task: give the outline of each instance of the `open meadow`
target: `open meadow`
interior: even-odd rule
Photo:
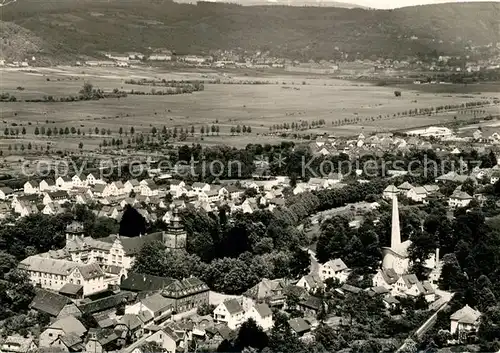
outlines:
[[[479,84],[477,92],[469,93],[443,93],[427,92],[412,86],[398,88],[402,93],[401,97],[394,97],[394,87],[372,85],[368,83],[343,81],[324,77],[295,76],[287,74],[257,77],[214,72],[162,72],[148,68],[110,68],[63,67],[50,69],[5,69],[0,72],[0,91],[15,96],[18,100],[35,99],[51,96],[55,98],[77,96],[84,83],[89,81],[95,87],[110,93],[114,89],[129,91],[134,90],[148,92],[159,87],[125,84],[126,80],[143,78],[159,80],[210,80],[219,79],[225,82],[239,82],[239,84],[205,84],[204,91],[189,94],[167,95],[131,95],[121,98],[109,98],[92,101],[58,102],[0,102],[0,148],[5,151],[9,145],[28,143],[43,146],[49,141],[59,149],[77,149],[81,140],[84,150],[95,149],[105,139],[117,138],[121,126],[124,135],[133,127],[136,133],[149,133],[153,126],[160,130],[164,127],[190,130],[195,127],[194,137],[190,133],[184,143],[222,144],[243,146],[249,143],[270,143],[281,141],[282,137],[269,135],[270,128],[279,124],[317,121],[321,119],[325,121],[324,126],[300,132],[328,133],[338,136],[349,136],[365,133],[395,130],[448,122],[453,120],[457,112],[449,112],[431,116],[399,117],[394,115],[409,109],[424,108],[500,98],[500,90],[481,93]],[[34,134],[36,127],[80,129],[81,135],[73,133],[48,137]],[[219,135],[200,137],[200,127],[217,124],[220,129]],[[251,133],[232,137],[231,128],[239,125],[251,126]],[[18,135],[4,136],[5,128],[21,130]],[[486,113],[499,114],[498,106],[485,107]],[[269,84],[241,84],[243,81],[265,81]],[[96,129],[110,131],[111,135],[95,134]],[[338,127],[334,122],[339,121],[350,121]],[[380,115],[384,118],[370,120]],[[26,134],[21,134],[24,127]]]

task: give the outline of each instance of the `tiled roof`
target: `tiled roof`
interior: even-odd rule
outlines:
[[[244,311],[242,307],[239,302],[235,299],[230,299],[223,302],[227,310],[230,314],[236,314]]]
[[[459,321],[457,322],[468,324],[475,324],[481,315],[481,313],[467,305],[461,309],[451,315],[450,319],[454,321]]]
[[[20,267],[24,268],[28,270],[48,273],[53,274],[66,276],[80,264],[71,261],[63,260],[59,260],[47,258],[40,257],[35,255],[27,258],[20,262]]]
[[[128,276],[125,280],[121,282],[120,288],[123,290],[138,291],[156,291],[161,290],[167,287],[174,281],[174,279],[163,277],[154,276],[129,272]]]
[[[311,327],[303,318],[297,317],[299,318],[294,318],[289,320],[288,322],[292,330],[296,332],[297,333],[302,333],[310,330],[312,328]]]
[[[164,235],[160,232],[153,233],[144,235],[137,237],[128,237],[120,236],[119,239],[123,247],[126,254],[129,255],[135,255],[139,253],[144,244],[155,241],[162,241]],[[99,241],[108,243],[113,244],[117,237],[116,235],[111,235],[104,238],[99,239]]]
[[[103,277],[104,275],[103,271],[97,263],[89,263],[91,264],[86,264],[78,267],[80,272],[85,280],[89,280],[94,278]]]
[[[272,315],[272,312],[268,305],[264,303],[259,303],[261,304],[256,304],[255,307],[256,310],[262,318],[264,318]]]
[[[58,320],[49,326],[50,328],[61,329],[67,334],[71,332],[80,335],[80,336],[84,334],[87,330],[83,324],[77,319],[73,316],[67,316],[63,318]]]
[[[36,294],[31,303],[29,307],[36,310],[47,313],[52,316],[58,316],[62,309],[68,304],[72,303],[70,299],[62,295],[48,291],[44,289],[37,289]]]
[[[159,294],[155,294],[144,298],[141,302],[142,304],[149,309],[154,312],[163,311],[167,309],[172,307],[173,303],[173,299],[168,299]]]
[[[87,303],[77,306],[83,313],[91,314],[104,311],[108,309],[114,308],[122,303],[130,302],[134,297],[135,299],[135,294],[130,292],[123,291],[115,295],[110,296]]]
[[[81,291],[83,291],[83,286],[81,285],[70,283],[66,283],[58,292],[62,294],[75,295]]]
[[[202,292],[208,291],[209,287],[202,281],[195,277],[191,277],[181,281],[177,280],[173,282],[166,288],[164,290],[162,294],[166,297],[171,298],[181,298],[185,296],[196,294]]]

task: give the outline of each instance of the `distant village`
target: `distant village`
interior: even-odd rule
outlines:
[[[132,52],[125,53],[105,52],[101,53],[102,59],[98,60],[77,61],[73,64],[77,66],[102,67],[129,67],[145,65],[166,64],[179,66],[221,69],[223,68],[279,69],[291,72],[318,74],[330,74],[345,78],[354,75],[376,76],[382,74],[392,74],[402,70],[417,72],[441,72],[472,73],[487,70],[496,70],[500,68],[500,43],[492,43],[484,48],[480,47],[471,47],[467,49],[469,54],[464,56],[439,56],[430,61],[424,61],[420,58],[410,57],[404,60],[385,58],[354,60],[347,55],[339,51],[340,58],[329,60],[314,60],[302,61],[273,56],[270,52],[262,51],[251,52],[240,50],[214,50],[204,55],[186,54],[176,54],[175,51],[164,48],[150,48],[148,53]],[[24,67],[37,66],[36,55],[23,61],[10,62],[3,59],[0,60],[0,67]],[[474,59],[479,52],[484,54],[484,49],[492,53],[488,59]]]

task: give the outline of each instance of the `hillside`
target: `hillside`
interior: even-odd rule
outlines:
[[[476,45],[500,42],[500,3],[456,3],[411,7],[392,10],[377,10],[313,7],[261,6],[253,7],[214,3],[183,4],[162,0],[19,0],[1,8],[3,21],[11,21],[35,34],[49,44],[58,56],[75,53],[92,55],[99,51],[146,51],[148,47],[170,48],[180,53],[201,53],[213,49],[224,49],[271,50],[273,54],[303,59],[331,59],[341,55],[337,49],[354,57],[366,58],[372,55],[391,57],[404,57],[409,54],[428,53],[434,50],[441,54],[451,54],[459,52],[468,41]]]

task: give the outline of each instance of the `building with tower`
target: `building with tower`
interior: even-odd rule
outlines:
[[[182,224],[177,207],[173,211],[173,215],[167,230],[163,234],[163,242],[167,248],[167,249],[172,250],[178,250],[186,248],[187,234]]]
[[[387,270],[392,269],[396,274],[401,275],[407,273],[409,266],[408,249],[411,244],[411,240],[407,240],[401,243],[401,237],[398,204],[397,196],[392,196],[392,217],[391,240],[391,246],[382,248],[383,257],[382,266],[382,270]]]
[[[156,241],[162,242],[170,252],[172,251],[186,248],[187,234],[183,226],[177,210],[174,210],[173,215],[167,230],[163,232],[159,232],[133,237],[126,237],[118,235],[110,235],[103,238],[95,239],[89,236],[85,236],[84,228],[82,224],[78,222],[72,222],[66,229],[66,244],[63,249],[55,251],[50,251],[38,256],[48,260],[59,260],[73,263],[77,267],[83,264],[98,264],[106,276],[106,283],[116,285],[120,283],[123,278],[127,277],[128,271],[132,268],[135,258],[139,253],[144,245]]]

